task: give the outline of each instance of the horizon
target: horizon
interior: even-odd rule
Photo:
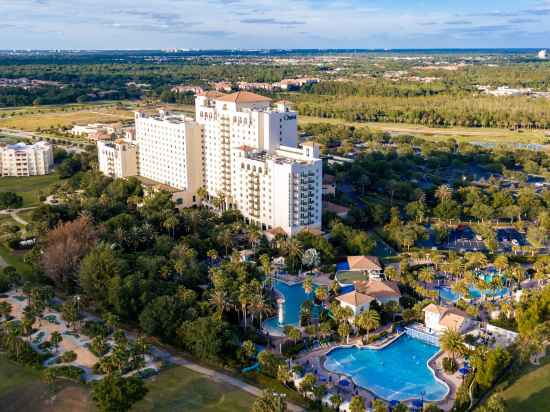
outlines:
[[[533,0],[522,4],[509,0],[489,0],[480,5],[472,0],[465,0],[459,4],[443,4],[435,0],[412,1],[367,0],[282,0],[276,4],[270,0],[255,1],[251,0],[159,0],[153,5],[143,0],[99,0],[92,5],[80,0],[0,0],[5,16],[0,32],[10,49],[23,50],[151,50],[174,49],[225,50],[236,49],[283,49],[290,43],[297,49],[457,49],[489,49],[549,47],[550,43],[550,31],[547,23],[550,16],[550,0]]]

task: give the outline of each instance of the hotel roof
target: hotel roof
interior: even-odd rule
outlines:
[[[270,98],[253,93],[244,91],[239,91],[241,92],[237,92],[227,95],[223,95],[222,97],[215,99],[218,101],[240,103],[245,103],[266,102],[270,102],[271,100]]]
[[[439,306],[434,304],[430,304],[423,309],[424,312],[438,313],[440,317],[439,322],[440,325],[445,326],[450,329],[454,329],[459,330],[462,326],[462,324],[470,317],[466,313],[456,308],[452,307],[447,307]]]
[[[375,298],[388,297],[400,297],[401,295],[397,283],[384,280],[380,280],[370,279],[367,281],[358,281],[354,282],[355,287],[363,293],[367,294]]]
[[[336,297],[336,299],[347,304],[357,307],[363,306],[370,303],[376,299],[364,293],[357,292],[358,291],[353,291]]]
[[[382,269],[380,262],[378,258],[374,256],[348,256],[347,260],[350,270],[373,270],[378,271]]]

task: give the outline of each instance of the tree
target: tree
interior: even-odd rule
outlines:
[[[0,302],[0,317],[4,317],[3,318],[5,322],[9,317],[11,314],[12,310],[12,306],[9,302],[5,301],[1,301],[3,302]]]
[[[289,257],[290,265],[290,269],[294,271],[296,269],[295,265],[297,257],[298,258],[302,255],[303,251],[303,246],[301,242],[294,238],[289,238],[284,244],[284,249]]]
[[[91,248],[95,242],[97,235],[89,217],[82,216],[74,221],[60,224],[47,233],[45,244],[44,252],[41,256],[41,264],[47,276],[59,287],[69,290],[76,284],[74,275],[79,267],[81,260]]]
[[[157,297],[146,305],[139,318],[140,325],[147,334],[158,336],[170,342],[175,338],[178,325],[179,325],[184,307],[180,300],[173,296],[166,295]]]
[[[228,296],[226,291],[220,289],[214,288],[211,293],[209,301],[212,306],[216,309],[214,316],[217,320],[222,320],[223,314],[226,310],[228,306]]]
[[[375,399],[372,403],[372,412],[387,412],[388,408],[386,404],[386,403],[379,399]]]
[[[257,398],[253,403],[251,412],[287,412],[287,405],[285,399],[285,395],[274,392],[266,389],[263,393],[261,397]]]
[[[148,391],[142,380],[136,377],[125,378],[117,374],[109,374],[103,379],[93,383],[92,390],[92,398],[101,412],[124,412],[129,411],[133,404],[144,398]]]
[[[253,341],[247,340],[242,343],[241,347],[244,354],[247,358],[253,358],[256,354],[257,351],[256,346]]]
[[[343,402],[343,398],[338,394],[332,394],[329,399],[332,406],[334,410],[339,411],[340,409],[340,404],[341,406]]]
[[[351,327],[349,323],[345,320],[339,323],[338,328],[338,333],[341,337],[346,339],[346,343],[348,343],[349,336],[351,332]]]
[[[53,331],[50,337],[50,342],[52,346],[53,346],[57,354],[57,352],[58,348],[63,339],[62,335],[57,331]]]
[[[79,298],[75,297],[67,300],[63,303],[61,310],[62,318],[67,322],[70,327],[74,327],[81,317],[80,318],[79,304],[77,300]]]
[[[456,329],[448,328],[443,333],[440,338],[440,345],[443,350],[448,352],[451,354],[453,361],[456,361],[456,356],[460,355],[464,352],[465,348],[464,343],[464,339],[462,335]]]
[[[7,191],[9,192],[0,192],[0,209],[16,209],[22,207],[23,203],[23,198],[15,193]]]
[[[307,373],[302,380],[299,385],[299,389],[302,394],[312,393],[316,383],[316,376],[311,373]]]
[[[366,334],[367,342],[369,342],[369,331],[376,328],[380,325],[380,316],[378,312],[372,309],[368,309],[368,310],[364,312],[357,316],[355,321],[357,326],[362,329],[366,330]]]
[[[283,363],[278,366],[277,373],[277,380],[284,385],[288,385],[287,384],[291,379],[291,372],[286,363]]]
[[[364,398],[360,396],[354,396],[351,400],[349,407],[350,412],[364,412],[366,411]]]
[[[297,342],[301,337],[301,333],[300,329],[290,326],[286,328],[285,327],[286,331],[287,337],[293,341],[295,345]]]
[[[102,309],[106,309],[108,304],[108,296],[105,292],[105,287],[111,279],[124,273],[125,269],[125,262],[117,256],[111,247],[106,244],[102,243],[90,251],[82,260],[79,273],[79,284],[88,299]]]

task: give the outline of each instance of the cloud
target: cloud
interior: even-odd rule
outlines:
[[[306,24],[305,21],[289,20],[280,20],[273,18],[247,18],[239,20],[241,23],[248,24],[255,24],[274,25],[291,26],[302,25]]]
[[[469,25],[473,24],[473,22],[469,20],[451,20],[453,21],[448,21],[443,24],[450,25]]]

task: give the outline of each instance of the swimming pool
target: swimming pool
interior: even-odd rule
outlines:
[[[310,294],[306,294],[303,288],[303,283],[299,283],[290,285],[280,280],[276,280],[274,284],[276,291],[280,293],[284,298],[283,311],[284,309],[284,321],[281,325],[278,321],[278,317],[270,318],[264,322],[263,327],[266,331],[272,335],[279,336],[283,336],[283,330],[285,326],[299,326],[300,308],[303,303],[307,300],[313,301],[314,297],[314,293],[313,290]],[[314,305],[314,315],[316,308]]]
[[[452,291],[452,289],[448,287],[440,287],[439,290],[439,295],[443,301],[452,302],[456,302],[460,297],[460,295]],[[495,291],[488,290],[483,293],[489,297],[495,297],[502,298],[507,295],[510,294],[510,290],[507,288],[502,288]],[[470,287],[468,299],[478,299],[482,297],[481,291],[475,287]]]
[[[394,400],[402,401],[413,398],[423,398],[430,401],[437,401],[442,399],[448,394],[448,387],[434,376],[433,372],[427,365],[428,361],[438,352],[439,348],[414,338],[404,335],[383,349],[377,350],[355,347],[343,348],[337,348],[328,353],[324,364],[325,368],[332,372],[347,375],[359,386],[366,388],[378,396],[389,401]]]

